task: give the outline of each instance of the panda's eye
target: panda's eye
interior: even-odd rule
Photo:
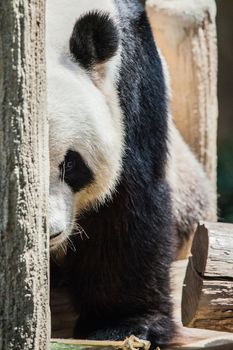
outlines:
[[[75,161],[69,160],[71,161],[65,162],[65,172],[71,172],[75,167]]]
[[[69,185],[73,192],[77,192],[81,189],[85,187],[92,182],[94,178],[93,174],[91,170],[84,161],[82,157],[79,153],[75,151],[69,150],[65,156],[64,161],[59,165],[60,173],[60,179],[65,182]]]

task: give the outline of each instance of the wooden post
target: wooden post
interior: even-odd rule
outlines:
[[[215,22],[216,8],[214,0],[147,0],[147,7],[148,13],[157,44],[166,60],[168,64],[169,71],[171,76],[172,100],[172,112],[176,125],[184,138],[203,165],[216,191],[216,157],[217,117],[218,113],[217,102],[217,59],[216,36],[216,26]],[[216,218],[217,217],[213,217],[213,222]]]
[[[0,0],[0,7],[0,175],[0,350],[49,350],[49,332],[50,324],[49,320],[48,275],[49,244],[46,218],[47,208],[48,180],[48,133],[46,113],[45,52],[44,22],[45,2],[41,0]]]
[[[191,327],[205,328],[209,329],[233,332],[233,224],[210,223],[206,223],[199,226],[195,235],[192,248],[192,257],[190,257],[186,273],[183,292],[183,312],[182,317],[184,325]]]

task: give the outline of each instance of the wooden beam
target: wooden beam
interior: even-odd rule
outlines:
[[[191,327],[203,328],[217,330],[233,332],[233,224],[209,223],[204,223],[198,227],[193,243],[192,250],[192,255],[189,260],[184,284],[182,306],[182,318],[184,325]]]
[[[216,8],[214,0],[199,1],[193,0],[147,0],[147,10],[156,41],[161,51],[167,62],[171,78],[172,106],[172,112],[176,125],[184,138],[203,165],[212,183],[213,187],[216,193],[216,161],[217,117],[218,113],[217,98],[217,61],[216,28],[215,20]],[[216,210],[211,220],[216,221]]]
[[[180,349],[189,350],[199,350],[203,349],[212,350],[233,350],[233,334],[225,332],[221,332],[201,329],[194,329],[183,327],[179,327],[178,334],[176,338],[165,350],[182,350]],[[165,349],[160,349],[163,350]]]
[[[45,38],[44,32],[45,0],[1,0],[0,5],[0,173],[0,350],[48,350],[50,337],[49,306],[49,282],[48,278],[49,242],[47,226],[47,202],[49,175],[48,152],[48,131],[46,107]]]

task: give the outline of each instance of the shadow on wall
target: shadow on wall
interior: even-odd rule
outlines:
[[[218,182],[219,204],[219,217],[220,221],[233,222],[233,0],[217,0],[217,21],[218,39],[219,61],[219,79],[218,86],[219,108],[219,126],[218,149]]]

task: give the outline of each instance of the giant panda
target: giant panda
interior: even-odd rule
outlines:
[[[150,340],[153,346],[167,344],[175,332],[171,296],[170,269],[178,248],[184,238],[192,232],[197,221],[207,216],[211,209],[210,185],[201,167],[176,130],[169,111],[169,89],[163,62],[154,42],[143,4],[137,0],[47,0],[46,14],[48,103],[50,154],[50,182],[49,213],[51,260],[51,289],[65,289],[71,304],[77,315],[72,337],[79,338],[105,340],[121,340],[131,335]],[[64,254],[60,260],[60,251]]]

